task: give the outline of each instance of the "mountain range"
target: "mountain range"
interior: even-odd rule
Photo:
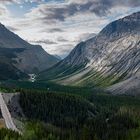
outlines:
[[[87,86],[91,87],[96,86],[100,87],[105,88],[110,92],[117,94],[123,93],[123,94],[131,92],[135,90],[136,93],[139,93],[140,79],[140,12],[138,12],[133,14],[117,20],[107,25],[99,34],[95,35],[89,39],[85,41],[80,42],[71,52],[65,59],[61,60],[58,56],[54,56],[47,53],[41,46],[29,44],[29,43],[22,39],[17,35],[7,29],[4,25],[0,24],[0,80],[13,79],[15,80],[20,79],[27,79],[29,74],[37,74],[37,80],[42,81],[50,81],[58,83],[63,85],[80,86]]]
[[[62,59],[56,55],[49,55],[40,45],[32,45],[27,42],[12,32],[7,29],[4,25],[0,24],[0,107],[0,115],[1,119],[0,126],[0,139],[19,140],[23,140],[27,139],[34,140],[56,139],[67,140],[98,140],[140,140],[140,56],[140,12],[138,12],[112,22],[105,27],[97,34],[84,34],[85,39],[81,38],[82,40],[70,53],[66,58]]]
[[[37,45],[32,45],[27,42],[19,37],[19,36],[10,31],[2,24],[0,24],[0,71],[1,71],[0,75],[0,79],[14,79],[27,78],[28,76],[28,74],[37,73],[42,71],[50,67],[55,64],[59,61],[59,59],[47,53],[41,46]]]
[[[133,14],[117,20],[109,24],[98,34],[94,37],[86,41],[79,43],[71,52],[66,58],[47,70],[42,72],[38,77],[39,80],[50,80],[64,85],[87,86],[94,86],[94,85],[103,87],[107,87],[117,83],[123,81],[127,80],[133,77],[139,77],[140,67],[140,12],[138,12]],[[122,85],[124,84],[119,84]]]

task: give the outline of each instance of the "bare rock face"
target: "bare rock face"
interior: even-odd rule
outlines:
[[[140,68],[140,12],[134,14],[124,18],[116,21],[110,24],[102,30],[99,34],[95,39],[95,41],[89,40],[87,43],[87,45],[86,49],[88,53],[87,58],[89,59],[90,63],[86,64],[91,67],[102,73],[108,73],[112,74],[116,73],[119,75],[125,74],[127,76],[136,74]]]
[[[107,26],[95,37],[85,42],[80,43],[71,53],[64,61],[73,65],[85,64],[85,67],[91,67],[101,73],[115,74],[116,73],[119,75],[125,74],[129,76],[133,75],[139,71],[140,67],[140,12],[139,12],[132,15],[126,17],[122,19],[115,21],[111,23]]]
[[[121,81],[126,80],[136,75],[140,72],[140,12],[138,12],[131,15],[115,21],[106,26],[98,35],[84,42],[82,42],[75,47],[72,51],[69,56],[59,63],[59,66],[54,66],[51,70],[45,71],[48,73],[51,71],[55,71],[57,74],[56,68],[64,66],[67,67],[58,75],[62,75],[61,77],[51,77],[56,81],[63,84],[82,85],[90,84],[91,86],[95,84],[100,85],[101,82],[103,87],[105,83],[105,86]],[[73,68],[81,66],[82,66],[80,70],[78,68],[78,71],[73,71],[73,73],[68,73],[63,76],[63,74],[64,73],[69,69]],[[45,75],[45,73],[42,74]]]
[[[116,84],[108,88],[107,87],[107,91],[109,91],[111,93],[115,95],[123,95],[121,94],[136,96],[136,95],[140,95],[140,73],[136,75],[131,77],[132,78],[130,78],[126,80]]]
[[[12,59],[12,65],[14,66],[21,71],[27,73],[36,73],[44,70],[50,67],[55,64],[60,60],[58,59],[44,51],[44,50],[41,46],[37,45],[32,45],[22,39],[17,35],[7,29],[4,25],[0,24],[0,48],[3,48],[8,51],[12,53],[11,57],[8,59]],[[16,53],[15,51],[12,51],[16,49]],[[7,56],[4,57],[7,58]]]

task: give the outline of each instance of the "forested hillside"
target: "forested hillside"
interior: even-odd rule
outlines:
[[[135,97],[115,96],[110,95],[106,94],[90,94],[84,98],[79,95],[73,95],[65,93],[66,94],[59,94],[55,92],[37,92],[30,90],[23,90],[20,95],[20,103],[26,116],[28,119],[28,121],[34,120],[41,121],[45,122],[46,130],[51,132],[53,136],[63,140],[76,140],[78,139],[87,140],[138,140],[140,137],[139,129],[140,131],[140,99]]]
[[[16,140],[78,140],[76,139],[85,140],[139,140],[140,136],[140,97],[124,96],[115,96],[105,93],[102,89],[86,88],[73,87],[65,86],[61,86],[56,84],[50,83],[42,83],[34,82],[36,83],[24,82],[19,82],[19,83],[12,81],[12,85],[10,81],[3,85],[3,89],[7,87],[7,91],[20,91],[20,102],[19,102],[21,106],[26,118],[23,119],[25,125],[24,129],[25,133],[21,136],[11,131],[5,130],[4,129],[0,130],[1,135],[4,139],[5,135],[10,137],[12,140],[12,136]]]

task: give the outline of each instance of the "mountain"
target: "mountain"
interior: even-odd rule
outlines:
[[[0,24],[0,49],[4,49],[3,53],[3,57],[6,57],[4,58],[9,60],[7,61],[11,61],[11,65],[20,71],[28,74],[31,73],[36,73],[44,70],[50,67],[58,62],[59,60],[55,57],[51,55],[44,51],[44,50],[41,46],[37,45],[32,45],[22,39],[17,35],[7,29],[4,25]],[[6,58],[7,52],[12,56],[7,58]],[[4,60],[3,63],[5,62]],[[10,60],[11,59],[13,60]]]
[[[1,59],[0,61],[0,80],[6,80],[11,79],[15,80],[28,78],[28,75],[22,72],[12,65],[10,64],[1,62]]]
[[[129,95],[134,95],[132,96],[140,95],[140,73],[138,74],[137,74],[134,76],[133,76],[130,78],[124,81],[123,81],[111,86],[112,87],[107,88],[107,92],[108,91],[113,94],[118,95],[124,94]]]
[[[62,59],[59,55],[52,55],[55,57],[59,60],[63,60]]]
[[[13,65],[13,64],[16,62],[11,59],[17,56],[14,55],[14,53],[22,51],[23,50],[17,49],[10,49],[0,48],[0,80],[4,80],[11,79],[16,80],[21,79],[28,78],[28,75],[24,73],[19,70]]]
[[[41,73],[40,74],[38,79],[43,80],[52,80],[65,85],[65,84],[83,86],[91,86],[96,85],[104,87],[114,84],[132,77],[136,75],[140,70],[140,12],[138,12],[123,18],[115,21],[106,26],[99,34],[92,38],[84,42],[79,43],[66,58],[51,68]]]

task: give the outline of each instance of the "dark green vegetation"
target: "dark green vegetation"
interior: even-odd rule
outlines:
[[[0,129],[0,140],[18,140],[19,136],[20,137],[18,133],[12,131],[7,129]]]
[[[76,95],[61,94],[46,92],[41,92],[23,91],[21,94],[20,103],[28,119],[33,119],[37,120],[44,121],[48,124],[52,124],[50,126],[61,130],[57,130],[52,134],[59,136],[60,138],[65,140],[70,139],[79,139],[92,140],[96,139],[103,140],[130,140],[128,139],[136,140],[136,138],[140,138],[140,133],[137,131],[140,130],[140,100],[139,98],[119,96],[118,97],[104,94],[96,94],[90,95],[85,99]]]
[[[86,96],[90,94],[91,93],[102,93],[103,91],[102,89],[91,87],[92,88],[86,87],[77,87],[67,86],[59,85],[54,83],[48,82],[33,82],[35,83],[24,81],[12,81],[8,80],[10,81],[2,81],[1,83],[1,87],[4,87],[1,89],[6,89],[8,91],[13,90],[11,91],[19,90],[17,91],[24,89],[37,91],[45,91],[61,93],[67,93],[74,94],[78,95],[77,94],[82,96]]]
[[[119,96],[115,96],[104,93],[104,91],[100,89],[83,87],[84,88],[76,87],[63,86],[52,83],[34,82],[36,83],[26,82],[7,81],[7,82],[2,83],[3,89],[7,86],[7,91],[11,89],[16,91],[16,90],[21,92],[20,97],[20,103],[28,122],[30,122],[25,128],[24,135],[17,138],[17,134],[11,134],[7,133],[7,134],[16,136],[12,138],[16,140],[22,139],[21,140],[76,140],[78,139],[83,140],[140,140],[140,97]],[[6,129],[2,131],[7,131]]]
[[[46,126],[43,126],[45,125],[39,122],[30,122],[26,124],[25,127],[25,131],[24,131],[22,136],[17,133],[7,129],[1,129],[0,132],[0,140],[60,140],[55,136],[51,134],[53,133],[49,133],[51,132],[46,130]]]
[[[19,70],[13,65],[16,62],[13,59],[17,56],[14,54],[18,52],[19,53],[23,51],[23,49],[16,49],[4,48],[0,48],[0,79],[3,80],[12,79],[16,80],[19,79],[28,78],[28,76],[24,73]]]
[[[78,140],[76,139],[84,140],[140,140],[140,98],[124,96],[115,96],[103,93],[98,94],[96,93],[91,93],[93,89],[89,88],[89,90],[82,88],[80,94],[80,88],[72,87],[65,87],[50,83],[46,83],[39,85],[39,83],[32,83],[20,82],[17,86],[20,90],[20,103],[28,122],[29,122],[24,131],[23,136],[18,135],[18,139],[16,133],[7,132],[6,136],[7,135],[15,140]],[[3,133],[8,130],[1,130]],[[13,85],[7,84],[12,87],[16,82]],[[55,92],[58,90],[59,88],[59,92]],[[48,91],[48,86],[49,88],[50,91]],[[87,92],[84,94],[85,90]]]
[[[91,118],[92,117],[96,114],[96,109],[93,107],[95,106],[83,98],[79,96],[77,96],[66,94],[56,94],[49,92],[48,93],[44,92],[39,92],[35,93],[31,91],[22,91],[22,92],[20,95],[20,103],[26,116],[30,119],[38,119],[47,123],[50,123],[56,126],[63,128],[71,128],[81,126],[87,118]]]

